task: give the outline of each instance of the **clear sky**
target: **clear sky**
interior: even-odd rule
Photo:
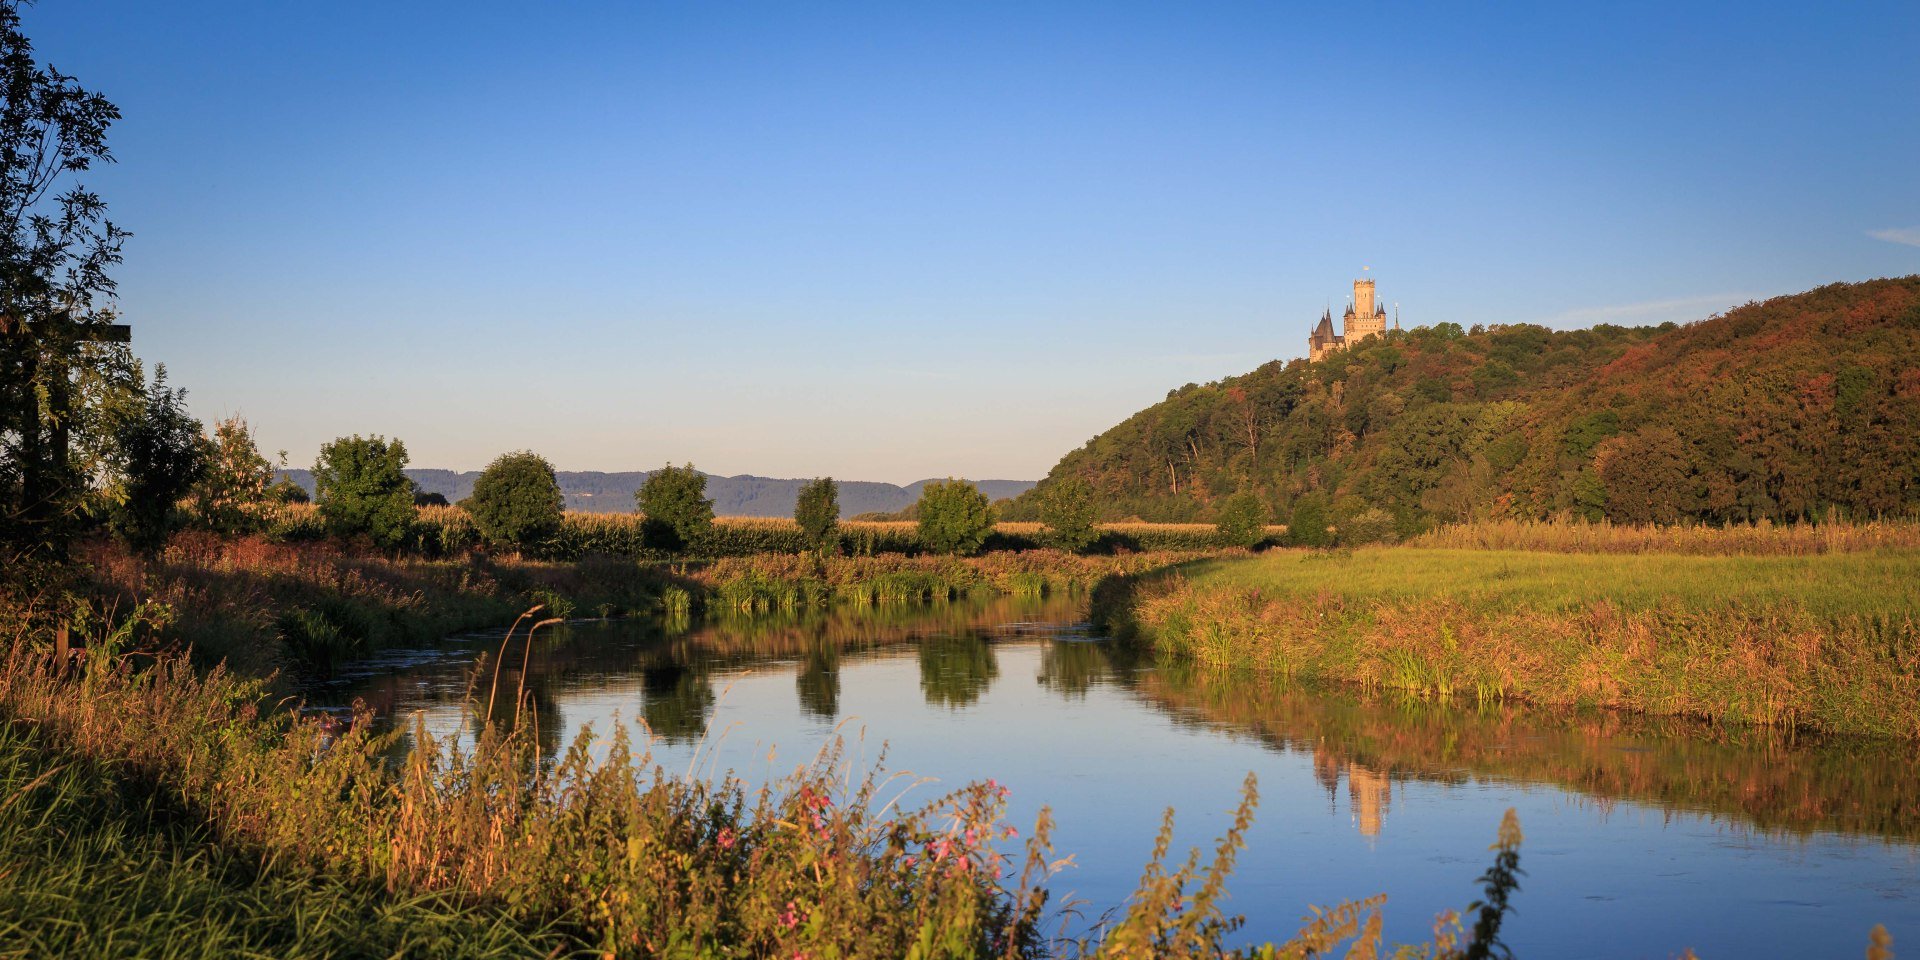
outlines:
[[[1157,4],[450,2],[44,0],[25,15],[42,57],[118,102],[117,165],[89,178],[133,237],[117,277],[138,353],[166,365],[200,417],[245,414],[264,443],[306,466],[324,440],[358,432],[402,437],[418,466],[476,469],[504,450],[534,448],[563,469],[641,469],[687,459],[709,472],[907,481],[932,476],[1038,478],[1066,451],[1177,387],[1301,355],[1310,325],[1367,265],[1407,324],[1537,321],[1560,327],[1695,319],[1743,301],[1836,281],[1920,273],[1920,4]]]

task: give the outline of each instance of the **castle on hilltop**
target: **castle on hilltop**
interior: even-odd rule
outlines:
[[[1330,306],[1325,312],[1309,337],[1309,361],[1318,361],[1330,354],[1367,338],[1383,335],[1387,329],[1387,315],[1384,305],[1376,301],[1374,279],[1356,279],[1353,284],[1352,300],[1343,317],[1343,334],[1334,333]]]

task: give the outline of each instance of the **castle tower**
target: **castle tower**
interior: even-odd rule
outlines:
[[[1375,281],[1369,278],[1354,280],[1353,302],[1343,317],[1345,345],[1351,345],[1369,337],[1384,335],[1387,328],[1387,318],[1384,304],[1377,302],[1375,295]]]

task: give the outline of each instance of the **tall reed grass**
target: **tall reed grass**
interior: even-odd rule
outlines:
[[[1478,522],[1444,526],[1409,540],[1407,546],[1455,549],[1548,551],[1574,553],[1663,553],[1730,556],[1807,555],[1887,550],[1920,550],[1920,522],[1893,520],[1788,524],[1774,524],[1769,521],[1719,527],[1702,525],[1627,525],[1604,522],[1527,521],[1510,520]]]
[[[1495,701],[1509,698],[1556,706],[1586,705],[1731,722],[1918,739],[1920,720],[1920,597],[1899,590],[1914,559],[1902,554],[1818,559],[1836,570],[1864,565],[1864,588],[1835,605],[1816,588],[1818,582],[1787,576],[1782,583],[1801,586],[1727,601],[1707,589],[1688,595],[1680,583],[1628,604],[1566,557],[1562,589],[1542,595],[1521,590],[1508,594],[1434,572],[1407,588],[1390,583],[1393,559],[1420,555],[1402,548],[1355,555],[1353,569],[1336,560],[1319,560],[1310,568],[1295,554],[1205,563],[1190,571],[1109,584],[1096,606],[1117,629],[1146,640],[1158,650],[1214,668],[1255,670],[1283,676],[1326,679],[1423,695]]]
[[[519,701],[506,721],[485,720],[470,747],[438,742],[418,726],[404,762],[387,763],[384,740],[359,722],[344,730],[267,706],[261,687],[218,668],[202,676],[180,657],[119,657],[113,638],[100,638],[80,665],[57,664],[18,640],[9,651],[0,688],[0,721],[32,727],[30,742],[0,734],[0,776],[17,785],[23,743],[46,770],[0,799],[10,807],[62,775],[49,750],[165,796],[197,824],[196,841],[258,864],[265,884],[291,884],[298,876],[442,918],[448,941],[432,953],[484,955],[546,939],[551,953],[586,951],[612,957],[1020,958],[1025,957],[1306,957],[1353,940],[1352,957],[1380,956],[1379,899],[1341,905],[1319,914],[1289,942],[1236,950],[1228,941],[1242,922],[1224,912],[1225,882],[1255,808],[1251,776],[1237,815],[1212,856],[1170,865],[1171,812],[1136,896],[1085,938],[1047,937],[1048,878],[1055,867],[1045,812],[1023,845],[1001,819],[1007,791],[991,781],[971,784],[916,808],[901,806],[901,782],[852,766],[836,748],[757,791],[734,779],[668,775],[620,727],[602,744],[584,732],[558,760],[544,764],[521,718],[539,716]],[[176,944],[199,921],[181,917],[177,927],[103,908],[107,922]],[[1462,938],[1457,917],[1423,956],[1473,956],[1496,942]],[[25,873],[35,888],[1,895],[28,903],[73,879],[58,869]],[[54,862],[126,861],[116,852],[58,851]],[[25,920],[36,932],[46,927],[66,906],[38,910]],[[154,882],[190,884],[163,862],[150,864]],[[491,915],[518,929],[460,932]],[[37,838],[6,827],[0,840],[16,850]],[[1517,827],[1502,828],[1503,858],[1517,850]],[[29,803],[66,803],[43,793]]]

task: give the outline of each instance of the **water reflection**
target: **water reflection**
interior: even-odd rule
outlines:
[[[643,721],[669,745],[704,739],[717,707],[716,689],[744,670],[791,669],[796,715],[831,724],[842,718],[849,667],[892,657],[911,657],[926,707],[945,712],[974,711],[1003,678],[1000,644],[1036,640],[1034,683],[1069,711],[1102,686],[1191,728],[1256,742],[1270,751],[1304,757],[1331,803],[1344,793],[1359,833],[1374,838],[1386,829],[1396,783],[1551,783],[1601,806],[1623,801],[1712,816],[1765,832],[1831,832],[1920,842],[1920,754],[1912,744],[1719,728],[1683,720],[1532,710],[1511,705],[1463,706],[1308,687],[1141,660],[1137,651],[1073,634],[1081,609],[1071,598],[1001,600],[699,621],[578,623],[537,636],[528,650],[516,639],[499,672],[496,720],[532,726],[544,751],[554,755],[580,722],[601,722],[611,710]],[[347,686],[318,693],[317,702],[364,699],[384,716],[420,709],[458,712],[480,654],[495,656],[498,637],[460,642],[414,664],[369,666]],[[860,717],[883,737],[906,718],[868,711]],[[477,680],[477,698],[484,704],[494,677],[490,666]],[[568,705],[585,698],[595,702],[574,719]],[[792,739],[778,729],[760,733],[772,740]]]
[[[1912,744],[1853,738],[1828,738],[1763,730],[1722,728],[1683,719],[1638,717],[1606,712],[1547,712],[1506,704],[1473,707],[1306,687],[1164,663],[1156,669],[1129,674],[1129,686],[1140,698],[1184,721],[1257,738],[1272,749],[1311,755],[1317,779],[1332,795],[1344,774],[1361,833],[1378,835],[1388,809],[1392,783],[1408,779],[1459,784],[1473,779],[1555,784],[1604,804],[1627,801],[1725,818],[1765,832],[1862,834],[1920,842],[1920,755]]]
[[[999,675],[998,665],[991,647],[985,638],[976,634],[928,638],[919,643],[918,654],[921,688],[928,704],[955,709],[970,706],[980,698]]]

